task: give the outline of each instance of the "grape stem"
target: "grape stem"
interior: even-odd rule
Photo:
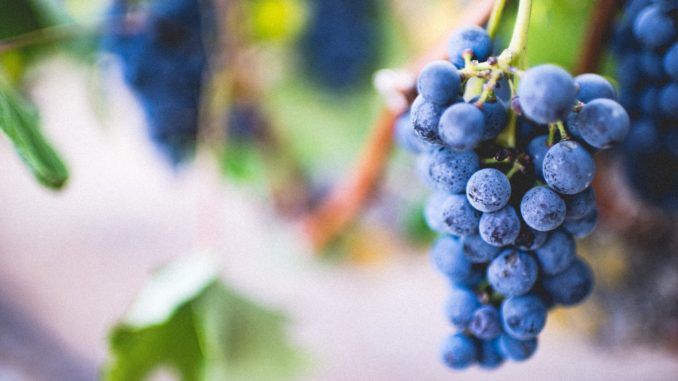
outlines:
[[[520,69],[524,69],[526,64],[525,53],[527,47],[527,43],[530,20],[532,5],[532,0],[520,0],[515,24],[510,42],[508,48],[504,50],[498,58],[501,67],[507,67],[513,65],[517,66]]]
[[[510,170],[506,173],[506,176],[509,180],[510,179],[518,172],[524,170],[524,165],[517,160],[515,161],[514,161],[513,165]]]
[[[489,19],[488,24],[486,29],[490,37],[490,38],[494,39],[501,19],[501,16],[505,7],[506,0],[496,0]]]

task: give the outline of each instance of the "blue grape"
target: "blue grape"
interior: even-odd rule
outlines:
[[[446,307],[446,314],[451,324],[462,329],[466,328],[470,323],[473,317],[474,312],[480,307],[480,303],[476,295],[471,290],[463,288],[452,288]]]
[[[634,36],[645,46],[652,49],[661,47],[669,44],[676,34],[676,25],[669,15],[663,13],[659,7],[655,6],[648,6],[641,12],[635,20],[633,27]]]
[[[594,193],[593,188],[590,187],[580,193],[565,197],[566,209],[567,209],[566,218],[573,219],[580,218],[595,210],[596,206],[595,191]]]
[[[532,251],[542,246],[548,237],[548,233],[540,231],[535,230],[529,227],[525,224],[522,224],[519,235],[514,242],[514,245],[519,249],[525,251]]]
[[[487,272],[487,277],[490,284],[495,290],[506,297],[519,296],[528,293],[537,280],[538,266],[535,260],[529,254],[510,249],[505,251],[492,261],[488,267]]]
[[[448,336],[444,343],[441,350],[441,359],[447,366],[453,369],[464,369],[471,365],[477,361],[477,353],[475,344],[473,339],[461,333],[456,333],[458,334]]]
[[[461,284],[468,283],[473,280],[474,272],[471,264],[466,258],[463,253],[461,244],[459,239],[451,236],[443,236],[436,240],[431,249],[430,253],[431,259],[435,265],[436,269],[453,281]]]
[[[484,118],[483,114],[476,106],[466,103],[458,103],[451,106],[444,112],[440,118],[438,133],[441,140],[452,149],[456,151],[465,151],[473,149],[481,140],[484,134]]]
[[[640,95],[639,102],[640,111],[645,114],[649,115],[653,115],[659,111],[659,99],[660,89],[655,87],[649,87],[644,90]]]
[[[586,104],[579,113],[577,119],[577,126],[582,138],[589,144],[594,147],[604,149],[623,142],[630,129],[630,119],[623,107],[614,101],[609,99],[596,99]]]
[[[482,28],[475,26],[471,26],[460,29],[451,35],[448,45],[448,52],[450,61],[458,68],[463,68],[465,64],[462,54],[466,49],[471,49],[473,53],[473,58],[479,61],[484,61],[489,57],[492,51],[492,42],[487,32]]]
[[[538,123],[545,124],[556,122],[565,119],[575,103],[576,89],[572,76],[563,69],[557,66],[549,64],[544,64],[528,69],[520,80],[517,92],[523,113],[530,119]]]
[[[592,157],[579,143],[572,141],[561,141],[550,148],[545,155],[543,163],[543,172],[545,180],[550,187],[560,193],[572,195],[584,191],[592,182],[595,172],[595,163]]]
[[[468,328],[471,333],[476,337],[483,340],[490,340],[499,336],[502,332],[501,319],[496,308],[490,305],[484,305],[474,311],[473,315]]]
[[[610,82],[600,75],[591,73],[577,75],[574,79],[575,84],[578,86],[577,99],[582,102],[587,103],[595,99],[604,98],[616,100],[616,93],[614,88],[610,83]]]
[[[515,338],[521,340],[527,340],[536,338],[543,329],[546,323],[547,309],[541,299],[533,294],[526,295],[508,298],[502,303],[501,312],[503,327],[506,333]]]
[[[443,222],[442,206],[445,201],[448,195],[444,193],[436,193],[431,195],[427,201],[424,208],[424,215],[425,221],[428,227],[432,230],[439,233],[448,233]]]
[[[560,273],[571,265],[575,259],[576,255],[576,245],[572,236],[560,229],[551,233],[545,243],[539,248],[534,251],[541,267],[542,272],[549,275]]]
[[[555,275],[543,277],[543,287],[555,303],[567,306],[575,305],[583,301],[590,293],[593,287],[593,274],[589,266],[582,260],[577,258],[567,269]]]
[[[448,231],[453,234],[459,236],[464,236],[476,233],[478,230],[478,224],[480,217],[480,212],[476,211],[468,202],[465,196],[461,195],[449,195],[442,205],[442,218],[443,224]]]
[[[663,115],[670,118],[678,119],[678,83],[671,83],[662,89],[659,95],[659,107]]]
[[[488,100],[484,102],[480,108],[484,117],[484,132],[481,140],[484,141],[493,139],[498,136],[507,125],[509,118],[507,108],[503,101],[497,97],[495,100]],[[474,104],[479,100],[479,96],[476,96],[469,101],[469,103]]]
[[[394,128],[394,138],[399,147],[413,154],[418,154],[427,151],[431,145],[420,139],[414,132],[409,112],[406,112],[397,119]]]
[[[493,212],[501,209],[507,204],[511,194],[511,185],[507,177],[499,170],[492,168],[485,168],[474,173],[468,180],[466,187],[466,195],[469,202],[474,208],[482,212]]]
[[[596,226],[598,219],[598,213],[596,209],[593,209],[585,215],[581,217],[577,218],[566,218],[563,224],[563,229],[569,233],[576,238],[584,238],[590,235],[593,231]]]
[[[543,179],[543,160],[545,155],[549,148],[547,141],[548,137],[545,135],[541,135],[543,136],[538,136],[531,140],[529,144],[527,149],[530,156],[534,167],[535,173],[539,179]]]
[[[504,357],[499,348],[498,338],[490,341],[486,340],[480,343],[478,364],[481,368],[488,369],[495,369],[501,365],[504,361]]]
[[[416,136],[425,141],[432,144],[441,144],[442,142],[438,133],[438,125],[441,115],[445,111],[445,107],[431,102],[426,101],[423,97],[418,96],[413,103],[410,109],[410,117],[413,130]]]
[[[663,66],[664,70],[674,81],[678,81],[678,41],[672,45],[672,46],[666,53],[663,59]]]
[[[523,361],[531,357],[534,353],[538,345],[538,342],[536,338],[525,340],[518,340],[504,333],[498,340],[500,350],[505,357],[514,361]]]
[[[541,231],[548,231],[553,230],[560,226],[565,218],[566,212],[566,207],[565,203],[557,193],[547,187],[539,186],[533,188],[526,192],[521,201],[520,208],[523,219],[527,225],[536,230]]]
[[[504,246],[513,243],[520,231],[520,221],[514,208],[509,205],[497,211],[488,213],[483,213],[481,217],[478,229],[483,240],[489,244],[495,246]]]
[[[480,165],[477,154],[472,151],[460,152],[453,151],[441,146],[438,150],[431,152],[426,177],[431,187],[437,190],[453,194],[456,194],[464,192],[468,180],[478,169]]]
[[[574,111],[571,111],[568,115],[566,119],[565,123],[567,130],[571,136],[572,137],[580,140],[581,136],[577,123],[578,112]]]
[[[441,105],[446,105],[452,102],[458,95],[461,83],[459,74],[455,66],[447,61],[439,60],[430,63],[424,67],[417,80],[417,89],[420,95],[427,101]]]
[[[665,74],[663,69],[662,56],[654,51],[644,51],[639,55],[640,65],[640,71],[642,75],[649,79],[657,81],[662,80]]]
[[[498,247],[490,245],[484,241],[479,234],[475,234],[471,235],[468,235],[462,238],[463,251],[469,261],[473,263],[485,263],[490,261],[498,255],[501,249]]]

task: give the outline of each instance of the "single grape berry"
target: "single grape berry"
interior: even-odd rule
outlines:
[[[543,170],[544,178],[548,185],[559,193],[568,194],[575,194],[584,191],[591,183],[593,179],[595,171],[595,162],[589,153],[578,143],[574,141],[561,141],[550,148],[545,155],[543,163]]]
[[[478,363],[481,368],[488,369],[495,369],[501,365],[504,361],[504,357],[499,348],[498,338],[494,340],[485,340],[480,343]]]
[[[528,69],[523,76],[518,86],[518,95],[523,113],[530,119],[538,123],[545,124],[557,122],[565,119],[575,103],[576,89],[572,76],[563,69],[557,66],[549,64],[544,64]]]
[[[535,230],[531,228],[525,224],[521,224],[520,232],[514,243],[517,248],[524,251],[532,251],[542,246],[548,237],[548,233],[540,231]]]
[[[412,128],[412,124],[409,112],[406,112],[397,119],[394,128],[394,139],[399,147],[413,154],[419,154],[427,151],[431,145],[416,136]]]
[[[643,10],[635,20],[633,27],[634,36],[645,46],[652,49],[661,47],[669,44],[676,34],[676,25],[669,15],[665,14],[659,6],[648,6]]]
[[[429,165],[426,175],[429,184],[436,190],[453,194],[458,194],[464,192],[469,179],[478,169],[480,165],[478,157],[475,152],[471,151],[460,152],[452,151],[445,147],[440,147],[430,153]]]
[[[659,108],[662,114],[668,118],[678,119],[678,83],[673,82],[669,84],[663,88],[659,94]]]
[[[577,99],[582,102],[587,103],[595,99],[604,98],[615,100],[616,98],[616,93],[614,87],[603,77],[597,74],[588,73],[578,75],[574,78],[575,84],[578,86]]]
[[[506,334],[502,334],[498,340],[500,350],[505,357],[514,361],[523,361],[531,357],[534,353],[538,345],[538,342],[536,338],[525,340],[518,340]]]
[[[472,320],[474,312],[480,307],[480,303],[476,295],[470,289],[452,287],[452,289],[446,305],[446,314],[450,323],[459,328],[463,329],[467,327]]]
[[[471,206],[464,195],[449,195],[441,207],[443,224],[448,231],[457,236],[464,236],[476,233],[478,230],[478,222],[480,218],[480,213]]]
[[[496,257],[499,253],[501,249],[498,247],[490,245],[484,241],[479,234],[475,234],[471,235],[468,235],[462,238],[463,251],[469,261],[473,263],[487,263]]]
[[[444,112],[440,118],[438,133],[444,144],[456,151],[465,151],[473,149],[481,140],[484,134],[484,118],[483,114],[476,106],[466,103],[458,103],[451,106]]]
[[[482,340],[490,340],[499,336],[502,331],[501,320],[498,312],[496,308],[490,305],[484,305],[474,311],[471,321],[468,328],[471,333],[476,337]]]
[[[473,364],[477,359],[477,355],[476,346],[473,339],[461,333],[458,333],[454,335],[450,335],[445,341],[442,347],[441,352],[442,361],[449,367],[453,369],[463,369]]]
[[[624,141],[630,129],[630,119],[623,107],[613,100],[607,99],[596,99],[586,104],[579,113],[577,119],[577,126],[582,138],[589,144],[594,147],[602,149],[609,148]]]
[[[518,296],[528,293],[536,282],[538,270],[538,266],[535,260],[529,254],[514,250],[508,249],[501,254],[490,263],[487,270],[487,277],[490,284],[496,291],[507,297]]]
[[[560,273],[571,265],[575,259],[576,255],[576,245],[574,240],[571,235],[559,229],[551,233],[545,243],[539,248],[534,251],[541,267],[542,272],[549,275]]]
[[[449,40],[448,47],[449,60],[458,68],[463,68],[465,65],[462,55],[465,50],[470,49],[473,53],[473,59],[480,61],[486,60],[492,52],[492,42],[490,37],[485,29],[475,26],[471,26],[460,29],[453,33]]]
[[[563,223],[566,213],[566,205],[562,198],[554,191],[544,186],[539,186],[533,188],[526,192],[521,201],[520,208],[523,219],[531,228],[540,231],[550,231],[555,229]]]
[[[447,194],[438,192],[440,193],[435,193],[429,197],[425,205],[424,210],[424,218],[426,223],[429,228],[436,232],[441,233],[448,233],[443,222],[443,216],[441,207],[447,198]]]
[[[466,187],[466,195],[469,202],[474,208],[482,212],[493,212],[503,208],[507,204],[511,194],[511,185],[505,174],[498,170],[493,168],[485,168],[474,173],[468,180]]]
[[[417,89],[420,95],[427,101],[441,105],[446,105],[452,102],[458,95],[460,87],[460,77],[456,67],[447,61],[439,60],[430,63],[424,67],[417,80]]]
[[[430,252],[431,259],[437,270],[455,282],[462,283],[470,282],[474,276],[474,272],[472,268],[472,264],[467,260],[462,251],[462,247],[459,239],[451,236],[443,236],[437,240],[433,245]]]
[[[590,293],[593,287],[593,274],[589,266],[581,259],[577,258],[567,269],[553,276],[546,276],[543,280],[543,287],[555,303],[567,306],[575,305],[583,301]]]
[[[527,149],[534,167],[535,174],[539,179],[543,179],[543,160],[545,155],[549,148],[546,135],[541,135],[543,136],[538,136],[532,139],[528,145]]]
[[[505,332],[516,339],[525,340],[536,338],[543,329],[546,323],[547,312],[547,308],[540,298],[531,294],[506,299],[502,304],[501,309],[502,321]]]
[[[436,144],[441,144],[442,142],[438,133],[438,124],[441,116],[445,109],[445,107],[425,100],[422,96],[418,96],[413,103],[410,110],[410,115],[412,126],[416,136],[429,143]]]
[[[584,238],[590,235],[594,230],[598,220],[598,213],[596,209],[593,209],[585,215],[581,217],[577,218],[566,218],[563,224],[563,229],[569,233],[576,238]]]
[[[484,132],[481,140],[485,141],[493,139],[498,136],[507,125],[509,118],[507,107],[501,99],[496,98],[491,100],[486,100],[480,107],[484,117]],[[479,100],[479,96],[476,96],[469,101],[470,104],[474,104]]]
[[[571,219],[581,218],[596,209],[596,204],[595,193],[591,187],[577,194],[565,197],[566,209],[567,209],[566,218]]]
[[[482,214],[478,228],[480,234],[484,241],[491,245],[500,247],[513,243],[520,231],[520,221],[514,208],[509,205],[497,211]]]
[[[664,70],[674,81],[678,81],[678,42],[675,42],[672,46],[666,53],[663,59],[663,66]]]

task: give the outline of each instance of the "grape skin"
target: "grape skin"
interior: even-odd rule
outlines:
[[[528,294],[523,296],[513,297],[507,299],[502,303],[501,310],[502,321],[505,332],[517,339],[523,340],[535,339],[545,326],[547,315],[547,309],[543,302],[535,295]]]
[[[465,103],[457,103],[445,110],[441,116],[438,129],[438,133],[442,141],[453,150],[458,151],[465,151],[473,149],[481,140],[484,134],[484,118],[483,114],[478,108],[471,104]]]
[[[500,350],[505,357],[515,361],[523,361],[531,357],[535,352],[538,345],[538,342],[536,338],[525,340],[518,340],[504,333],[499,339],[499,346]]]
[[[496,291],[507,297],[518,296],[527,294],[535,283],[537,278],[538,266],[535,260],[529,254],[509,249],[501,254],[491,262],[487,270],[487,277],[490,284]]]
[[[592,182],[595,172],[595,163],[592,157],[579,143],[572,141],[561,141],[550,148],[545,155],[543,163],[543,172],[545,180],[550,187],[560,193],[572,195],[584,191]]]
[[[576,89],[572,76],[563,69],[557,66],[549,64],[544,64],[528,69],[519,82],[517,94],[520,100],[520,105],[525,115],[535,122],[543,124],[553,123],[565,119],[575,103]]]
[[[417,89],[420,95],[427,101],[441,105],[446,105],[452,102],[457,96],[460,86],[460,78],[456,67],[447,61],[439,60],[430,63],[424,67],[417,80]]]
[[[523,219],[527,225],[536,230],[541,231],[550,231],[555,229],[563,223],[566,213],[566,204],[556,192],[544,186],[539,186],[533,188],[526,192],[521,201],[520,208]]]
[[[630,129],[630,120],[628,115],[621,105],[614,101],[609,99],[596,99],[585,105],[579,113],[577,119],[577,127],[583,139],[589,144],[594,147],[602,149],[606,149],[623,142]]]
[[[492,52],[492,42],[487,32],[482,28],[475,26],[471,26],[460,29],[453,33],[448,44],[448,52],[449,60],[458,68],[463,68],[465,64],[462,54],[466,49],[471,49],[473,53],[473,59],[480,61],[486,60]]]
[[[520,231],[520,221],[514,208],[509,205],[497,211],[488,213],[483,213],[481,217],[478,229],[483,240],[491,245],[500,247],[508,245],[514,242]]]
[[[545,274],[552,275],[557,274],[565,270],[575,260],[576,254],[576,245],[572,236],[560,229],[552,232],[546,242],[539,248],[535,250],[535,253],[540,265],[541,270]]]
[[[476,209],[482,212],[493,212],[503,208],[507,204],[511,194],[511,186],[507,177],[499,170],[492,168],[485,168],[474,173],[468,180],[466,187],[466,193],[469,203]]]
[[[476,337],[483,340],[490,340],[499,336],[502,331],[501,320],[498,312],[496,308],[490,305],[484,305],[474,311],[472,319],[469,325],[469,331]]]
[[[450,323],[461,329],[466,328],[472,320],[474,311],[480,307],[480,303],[476,295],[468,289],[460,288],[452,288],[446,307],[446,314]]]
[[[565,306],[569,306],[577,304],[584,300],[590,293],[593,287],[593,274],[589,266],[583,260],[576,258],[574,262],[565,270],[555,275],[543,277],[543,287],[553,299],[554,302]]]
[[[458,152],[452,151],[444,147],[441,147],[431,153],[426,173],[426,177],[431,187],[439,191],[455,194],[464,193],[469,178],[478,170],[480,165],[477,154],[472,151]]]
[[[452,369],[463,369],[468,367],[477,360],[477,353],[474,341],[469,337],[461,333],[458,333],[454,335],[450,335],[445,341],[441,350],[441,357],[443,362]]]
[[[595,99],[604,98],[615,100],[616,98],[616,92],[613,86],[603,77],[597,74],[588,73],[578,75],[574,79],[575,83],[578,87],[577,98],[580,101],[586,103]]]

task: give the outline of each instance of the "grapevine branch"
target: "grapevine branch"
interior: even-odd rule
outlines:
[[[346,182],[337,186],[318,206],[302,219],[302,227],[315,249],[319,250],[323,248],[330,242],[353,221],[369,198],[373,194],[379,183],[386,166],[393,142],[393,130],[395,122],[403,110],[394,110],[384,107],[373,128],[373,132],[365,144],[360,158],[353,173]],[[495,0],[483,0],[470,4],[461,12],[453,23],[453,30],[463,25],[482,25],[486,23],[495,5]],[[445,58],[447,50],[447,36],[407,67],[415,77],[425,65],[432,61]],[[406,93],[413,89],[406,89],[402,92]]]

